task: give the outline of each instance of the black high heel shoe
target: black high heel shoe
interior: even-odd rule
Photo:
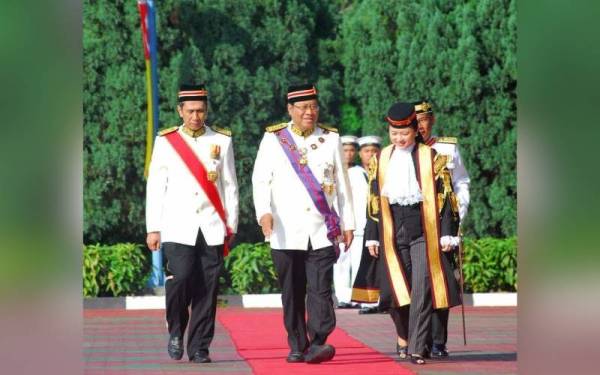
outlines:
[[[426,364],[426,362],[423,356],[414,354],[410,355],[410,362],[416,365],[422,365]]]
[[[400,346],[397,342],[396,347],[396,351],[400,359],[407,359],[408,355],[408,346]]]

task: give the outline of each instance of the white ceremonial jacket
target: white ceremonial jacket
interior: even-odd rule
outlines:
[[[209,247],[223,244],[226,231],[225,226],[201,187],[175,150],[164,136],[156,136],[147,182],[146,209],[146,220],[147,232],[161,232],[161,242],[173,242],[189,245],[195,245],[199,227]],[[196,138],[184,134],[181,125],[177,131],[192,149],[208,172],[217,172],[216,186],[224,208],[228,225],[235,234],[237,230],[238,218],[238,191],[231,137],[215,131],[207,126],[204,134]],[[210,154],[215,145],[220,147],[219,155]]]
[[[267,213],[273,214],[273,232],[269,240],[272,249],[285,250],[308,250],[309,239],[314,250],[333,245],[327,237],[327,229],[323,217],[314,204],[304,185],[294,170],[275,133],[267,131],[261,141],[255,163],[252,177],[254,202],[257,220]],[[342,230],[351,230],[355,229],[352,204],[352,196],[346,170],[343,164],[341,154],[341,144],[337,133],[317,126],[312,134],[305,138],[294,133],[290,132],[299,149],[305,149],[309,166],[319,183],[331,182],[335,185],[332,194],[325,194],[330,207],[336,202]],[[286,126],[291,128],[291,120]]]
[[[369,189],[368,182],[368,173],[362,166],[358,165],[348,168],[348,176],[352,192],[355,224],[355,228],[354,236],[363,236],[367,220],[367,206]]]
[[[470,199],[469,187],[470,183],[470,179],[459,152],[456,141],[456,138],[450,137],[434,137],[436,141],[430,146],[433,148],[439,153],[443,155],[447,155],[451,157],[447,163],[447,167],[450,171],[453,183],[453,188],[459,203],[459,216],[461,220],[463,220],[468,210]]]

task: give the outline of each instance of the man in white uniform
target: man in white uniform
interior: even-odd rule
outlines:
[[[183,337],[189,322],[187,350],[190,361],[198,363],[211,362],[208,348],[214,335],[218,280],[223,261],[223,253],[237,228],[238,218],[238,190],[230,131],[205,124],[208,110],[207,92],[203,85],[181,85],[178,97],[178,112],[183,121],[183,125],[161,131],[156,138],[147,181],[146,211],[147,245],[153,252],[162,246],[166,259],[166,313],[169,335],[168,352],[172,359],[180,360],[183,355]],[[187,310],[191,304],[191,316]]]
[[[316,88],[311,84],[290,86],[287,95],[287,107],[291,121],[268,127],[260,144],[252,176],[254,205],[257,219],[266,238],[270,241],[272,257],[282,291],[283,314],[290,352],[286,361],[316,363],[332,359],[336,350],[325,342],[335,327],[335,316],[332,297],[333,265],[336,260],[338,242],[343,242],[348,248],[352,242],[354,226],[352,198],[347,175],[342,159],[340,141],[336,130],[318,123],[319,107]],[[308,309],[308,319],[304,318]]]
[[[417,115],[419,133],[426,144],[434,149],[440,154],[448,156],[448,161],[446,165],[451,175],[453,189],[458,201],[458,213],[462,223],[468,209],[470,198],[469,191],[470,179],[459,152],[456,137],[440,137],[432,136],[432,128],[435,123],[435,117],[432,110],[432,106],[430,102],[423,100],[415,103],[415,111]],[[431,355],[435,357],[444,357],[448,356],[446,345],[447,341],[447,332],[449,313],[449,309],[437,309],[433,312],[431,321],[432,326]],[[455,265],[454,252],[443,253],[453,265]]]
[[[335,294],[337,301],[337,308],[351,308],[359,306],[351,303],[352,281],[352,262],[351,250],[341,252],[337,261],[334,266],[334,284]],[[350,135],[345,135],[340,137],[342,148],[342,156],[344,164],[348,171],[349,178],[351,179],[350,170],[355,166],[355,160],[358,148],[358,137]],[[352,180],[350,180],[350,184],[353,194],[354,209],[356,212],[356,197]],[[355,238],[352,248],[356,246],[357,242]],[[355,237],[359,228],[359,226],[355,232]],[[355,220],[356,223],[356,215]]]

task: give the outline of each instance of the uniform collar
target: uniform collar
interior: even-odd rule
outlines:
[[[182,132],[189,136],[193,138],[196,138],[202,136],[206,131],[206,125],[203,125],[200,129],[196,130],[195,131],[188,128],[184,125],[182,127]]]
[[[295,135],[301,136],[305,138],[309,136],[315,131],[315,127],[312,128],[305,131],[303,131],[299,129],[292,123],[291,122],[290,129]]]

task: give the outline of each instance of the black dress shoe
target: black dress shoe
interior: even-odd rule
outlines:
[[[180,360],[182,358],[183,354],[183,340],[178,337],[174,337],[169,339],[168,346],[168,353],[171,358],[176,360]]]
[[[358,312],[360,314],[377,314],[379,311],[379,307],[375,306],[371,306],[373,307],[361,307],[360,311],[359,309]]]
[[[335,355],[335,348],[327,343],[323,345],[312,345],[308,350],[304,357],[306,363],[314,364],[323,362],[331,360]]]
[[[301,352],[290,352],[286,359],[287,362],[290,363],[300,363],[305,361],[304,354]]]
[[[337,305],[338,310],[339,309],[348,309],[353,308],[353,305],[351,303],[341,302]]]
[[[449,355],[445,345],[441,344],[435,344],[432,346],[431,355],[433,357],[446,357]]]
[[[190,360],[190,362],[197,363],[210,363],[211,361],[210,357],[209,357],[208,353],[197,351],[192,357]]]

